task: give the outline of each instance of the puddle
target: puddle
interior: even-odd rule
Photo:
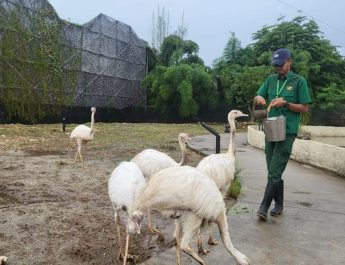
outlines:
[[[297,202],[303,206],[307,207],[311,207],[314,205],[312,203],[308,202]]]

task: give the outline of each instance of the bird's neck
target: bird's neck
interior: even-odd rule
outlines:
[[[96,113],[92,112],[91,117],[91,133],[95,132],[94,131],[94,122],[95,124],[94,115]]]
[[[181,166],[185,165],[186,163],[186,144],[181,142],[179,142],[179,143],[181,150],[181,160],[179,164]]]
[[[230,130],[229,145],[228,154],[234,156],[235,154],[235,140],[236,126],[235,121],[234,119],[230,119],[229,122]]]

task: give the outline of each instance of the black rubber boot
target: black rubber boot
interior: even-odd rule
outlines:
[[[266,187],[263,200],[262,201],[259,209],[257,212],[257,216],[264,220],[267,220],[267,213],[274,196],[275,190],[277,189],[277,185],[273,185],[273,183],[269,181],[268,180]]]
[[[270,215],[273,216],[279,216],[283,211],[284,191],[284,182],[285,181],[281,180],[278,185],[277,190],[274,195],[275,207],[271,210]]]

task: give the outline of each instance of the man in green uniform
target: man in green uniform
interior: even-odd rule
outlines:
[[[286,49],[279,49],[273,54],[272,63],[275,69],[276,73],[269,76],[257,91],[257,95],[254,99],[255,105],[266,105],[266,99],[270,110],[268,114],[269,117],[276,117],[282,115],[286,117],[286,140],[277,142],[265,141],[265,145],[266,161],[268,173],[268,179],[263,199],[257,214],[261,219],[266,220],[268,210],[273,199],[275,202],[275,206],[270,213],[273,217],[281,214],[283,210],[284,188],[284,183],[282,179],[282,175],[285,169],[291,154],[293,144],[298,132],[300,125],[301,114],[308,111],[311,100],[306,80],[301,76],[294,73],[290,70],[292,62],[291,53]]]

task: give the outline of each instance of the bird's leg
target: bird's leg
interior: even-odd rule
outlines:
[[[209,251],[208,249],[204,249],[203,245],[201,232],[201,228],[199,228],[197,234],[198,232],[198,239],[197,243],[198,247],[198,252],[203,254],[206,255],[210,252]]]
[[[81,164],[83,162],[82,159],[81,151],[82,143],[82,139],[78,138],[77,140],[78,146],[78,152]]]
[[[121,243],[120,225],[120,218],[118,214],[117,215],[117,210],[115,210],[115,222],[117,230],[118,237],[118,241],[119,251],[117,258],[119,260],[121,256],[123,258]]]
[[[181,264],[181,252],[180,243],[181,239],[182,227],[180,225],[178,220],[175,220],[175,227],[174,238],[176,242],[176,264],[179,265]]]
[[[188,254],[201,264],[205,265],[204,261],[199,257],[195,251],[191,248],[189,244],[200,228],[202,221],[203,220],[193,214],[191,214],[187,216],[185,220],[183,220],[183,228],[184,233],[181,240],[180,246],[182,251],[183,251]]]
[[[215,223],[211,223],[209,224],[210,230],[210,235],[208,240],[208,244],[211,245],[217,245],[218,243],[214,238],[213,236],[215,228],[216,228],[216,224]]]
[[[74,163],[78,161],[77,158],[78,160],[78,154],[79,154],[78,150],[77,150],[74,161]]]
[[[218,241],[214,239],[212,235],[211,234],[208,240],[208,244],[211,245],[218,245]]]
[[[123,265],[127,265],[126,264],[128,253],[129,238],[129,234],[126,228],[126,242],[125,251],[125,255],[123,261]]]
[[[80,162],[83,163],[81,152],[79,152]]]
[[[152,222],[151,214],[150,209],[147,209],[148,221],[148,229],[149,233],[157,233],[161,234],[160,230],[157,229],[153,227]]]

